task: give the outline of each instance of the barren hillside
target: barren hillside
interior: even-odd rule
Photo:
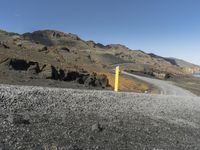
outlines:
[[[41,30],[30,33],[25,33],[21,35],[16,33],[11,33],[3,31],[0,31],[0,69],[1,67],[0,75],[1,83],[12,83],[21,84],[28,83],[31,85],[39,85],[40,83],[46,86],[59,85],[62,87],[77,87],[99,88],[99,89],[103,88],[112,89],[114,76],[112,73],[114,66],[119,65],[121,69],[151,75],[158,78],[169,78],[169,77],[191,73],[191,70],[198,70],[200,67],[186,62],[175,59],[161,57],[153,54],[148,54],[139,50],[132,50],[120,44],[115,44],[105,45],[91,41],[85,41],[76,35],[70,33],[68,34],[62,32],[51,30]],[[150,90],[151,85],[135,79],[131,79],[124,76],[121,76],[120,90],[128,90],[142,92]],[[127,82],[129,82],[130,87],[127,87]]]

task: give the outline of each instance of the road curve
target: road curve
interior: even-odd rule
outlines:
[[[161,95],[162,94],[167,95],[182,96],[197,96],[195,95],[189,91],[186,90],[181,88],[174,85],[170,82],[161,80],[155,79],[150,78],[136,75],[123,71],[122,72],[122,73],[127,75],[130,76],[134,77],[149,83],[154,85],[161,89],[162,91]]]

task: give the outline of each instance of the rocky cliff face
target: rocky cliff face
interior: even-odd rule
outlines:
[[[199,72],[200,70],[200,68],[198,67],[182,67],[183,71],[187,74],[194,74],[195,72]]]
[[[21,36],[26,40],[27,40],[38,43],[48,46],[68,46],[70,48],[89,48],[86,42],[82,41],[77,35],[69,33],[70,34],[66,34],[62,32],[51,30],[41,30],[31,33],[26,33]]]

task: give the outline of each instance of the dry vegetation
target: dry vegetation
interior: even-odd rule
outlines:
[[[148,84],[141,81],[135,79],[135,80],[131,78],[129,78],[123,75],[120,75],[119,80],[119,91],[129,91],[140,92],[144,92],[149,90],[149,86]],[[109,83],[113,90],[114,84],[114,74],[112,73],[104,73],[107,77],[109,81]]]
[[[198,96],[200,96],[200,78],[193,77],[189,76],[183,76],[185,77],[174,78],[170,80],[173,81],[175,84],[176,85],[180,87],[190,91]]]

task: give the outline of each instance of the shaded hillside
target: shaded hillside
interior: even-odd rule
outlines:
[[[193,68],[193,71],[198,71],[200,66],[196,65],[181,59],[175,58],[171,58],[163,57],[156,55],[152,53],[149,54],[149,55],[155,58],[156,58],[170,62],[172,65],[175,65],[180,67],[184,69],[184,68],[187,69],[191,69],[192,70]]]

